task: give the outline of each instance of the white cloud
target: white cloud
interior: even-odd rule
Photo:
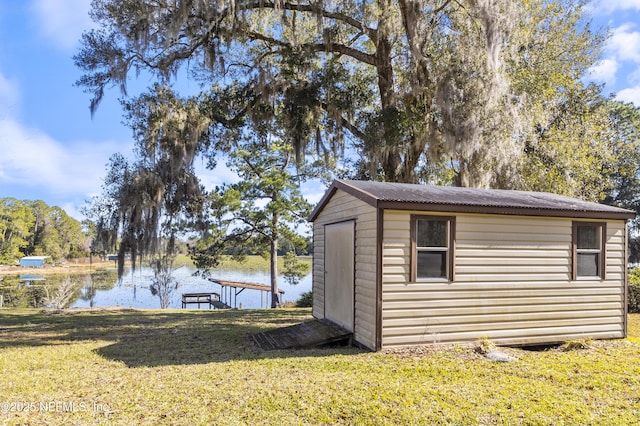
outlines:
[[[94,25],[88,14],[91,2],[88,0],[34,0],[32,4],[31,9],[36,20],[37,27],[43,36],[62,49],[67,50],[71,50],[75,48],[80,39],[82,32],[90,28]]]
[[[220,155],[215,169],[213,170],[206,169],[204,160],[200,161],[196,160],[195,168],[195,172],[203,186],[208,190],[212,190],[217,186],[224,184],[236,183],[240,181],[239,176],[226,165],[226,158]]]
[[[627,23],[619,26],[613,30],[610,37],[607,41],[605,49],[605,57],[600,61],[589,69],[589,74],[592,80],[605,83],[611,86],[615,85],[617,81],[621,80],[618,75],[623,72],[625,79],[621,84],[636,84],[633,80],[635,74],[626,72],[628,68],[640,63],[640,31],[636,30],[636,25],[632,23]]]
[[[602,60],[595,65],[589,69],[589,74],[591,78],[595,81],[603,82],[609,84],[614,84],[616,79],[616,73],[618,69],[618,62],[612,58]]]
[[[635,30],[635,24],[623,24],[613,30],[610,38],[607,43],[607,50],[616,56],[616,58],[621,61],[632,61],[640,64],[640,32]]]
[[[600,1],[591,3],[590,6],[594,11],[594,13],[612,13],[616,11],[627,10],[633,10],[640,11],[640,0],[608,0],[604,1]]]
[[[86,197],[100,193],[102,178],[106,175],[105,166],[111,154],[124,149],[111,142],[99,143],[86,141],[64,144],[37,130],[25,128],[19,123],[10,119],[0,119],[0,177],[0,182],[24,187],[26,192],[35,188],[40,188],[52,194]]]
[[[636,86],[636,87],[624,89],[619,91],[616,95],[616,100],[626,102],[630,102],[639,107],[640,107],[640,86]]]
[[[321,181],[315,179],[303,183],[300,188],[306,200],[313,205],[317,204],[321,200],[324,195],[327,188],[325,186]]]

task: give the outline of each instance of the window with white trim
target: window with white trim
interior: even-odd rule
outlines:
[[[412,281],[435,279],[444,279],[453,280],[453,248],[454,218],[450,217],[440,217],[413,215],[411,219],[412,254],[411,277]]]
[[[573,229],[572,243],[573,247],[573,279],[582,278],[604,278],[605,260],[605,247],[604,243],[606,230],[605,223],[573,222]]]

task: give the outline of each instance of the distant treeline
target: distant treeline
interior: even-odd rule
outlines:
[[[64,259],[84,257],[89,255],[90,241],[80,222],[72,218],[60,207],[51,207],[42,201],[19,200],[14,198],[0,198],[0,264],[16,264],[21,257],[32,255],[50,256],[52,261],[56,261]]]
[[[277,256],[285,256],[287,253],[292,252],[297,256],[313,256],[313,240],[311,235],[308,235],[303,238],[304,242],[304,246],[295,246],[286,241],[281,244],[277,251]],[[266,254],[252,249],[250,244],[243,248],[231,247],[227,248],[221,252],[222,255],[231,256],[238,255],[238,254],[250,256],[262,256]],[[188,242],[178,241],[176,243],[176,250],[178,254],[189,255],[193,255],[192,251],[188,249],[196,244],[194,239]]]

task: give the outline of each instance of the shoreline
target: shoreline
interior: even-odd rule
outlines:
[[[117,267],[117,262],[106,260],[95,260],[90,263],[87,258],[77,261],[72,260],[60,265],[46,265],[42,267],[21,267],[18,265],[4,265],[0,264],[0,277],[7,275],[28,274],[46,275],[61,274],[72,274],[85,273]],[[223,256],[218,266],[211,271],[241,271],[249,273],[254,272],[269,273],[269,260],[257,255],[248,255],[243,263],[232,260],[230,256]],[[182,267],[196,268],[187,256],[181,255],[174,264],[175,269]],[[305,256],[299,256],[298,259],[309,265],[308,273],[311,273],[312,265],[312,256],[309,255]],[[136,266],[146,266],[141,258]],[[125,267],[130,267],[131,261],[125,261]],[[278,256],[279,264],[283,257]]]
[[[113,261],[95,261],[90,264],[88,263],[80,263],[76,264],[70,263],[63,265],[46,265],[42,267],[23,267],[16,265],[0,265],[0,276],[9,275],[27,274],[48,275],[70,273],[68,274],[87,273],[92,272],[98,269],[104,269],[116,266]]]

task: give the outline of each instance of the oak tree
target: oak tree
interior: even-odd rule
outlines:
[[[128,79],[137,72],[149,73],[164,83],[186,74],[202,83],[205,94],[210,86],[237,87],[244,97],[231,107],[234,115],[212,114],[209,119],[226,126],[266,104],[278,105],[286,119],[282,121],[283,139],[292,145],[299,161],[310,148],[330,163],[346,152],[360,154],[361,173],[376,179],[411,182],[447,175],[459,186],[506,186],[511,182],[528,141],[535,137],[536,128],[548,126],[588,67],[597,60],[604,36],[589,26],[583,0],[530,0],[519,2],[504,0],[400,0],[323,2],[311,0],[268,1],[242,0],[197,1],[193,0],[94,0],[92,14],[99,28],[83,34],[82,47],[74,60],[86,73],[77,83],[93,94],[90,110],[94,111],[110,86],[117,86],[126,94]]]

